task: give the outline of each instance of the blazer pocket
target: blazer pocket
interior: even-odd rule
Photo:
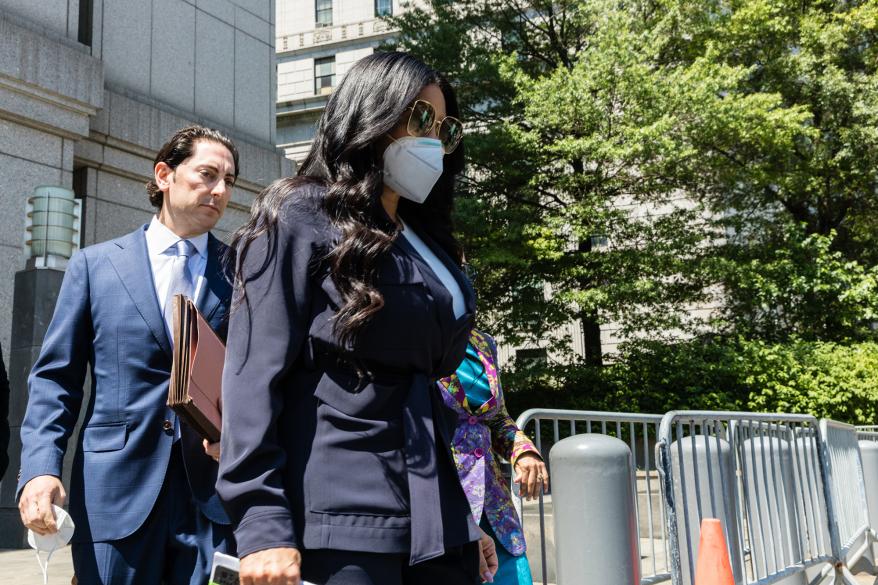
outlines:
[[[90,452],[104,452],[120,450],[124,447],[127,436],[127,427],[125,423],[117,423],[113,424],[103,424],[85,427],[83,430],[83,451]]]
[[[381,384],[371,380],[360,381],[355,374],[340,370],[328,370],[323,373],[315,389],[314,394],[316,398],[340,412],[351,417],[378,420],[394,419],[398,417],[408,392],[410,384],[403,380],[393,384]]]

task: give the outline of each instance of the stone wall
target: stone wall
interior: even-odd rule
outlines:
[[[6,364],[9,358],[13,281],[15,272],[25,267],[23,252],[26,198],[39,185],[55,185],[71,188],[76,144],[88,136],[90,119],[103,105],[103,71],[100,61],[90,55],[87,48],[68,39],[60,22],[45,19],[44,26],[53,25],[49,29],[23,19],[20,13],[5,13],[7,1],[3,0],[0,13],[0,342]],[[34,2],[33,9],[40,10]]]

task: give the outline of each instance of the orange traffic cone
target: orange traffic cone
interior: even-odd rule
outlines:
[[[695,577],[695,585],[735,585],[728,552],[720,520],[709,518],[702,519],[700,541],[697,558]]]

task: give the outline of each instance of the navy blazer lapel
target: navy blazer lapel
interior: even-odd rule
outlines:
[[[403,251],[404,254],[420,273],[423,280],[423,284],[434,298],[440,301],[442,305],[447,307],[449,312],[453,312],[453,300],[451,294],[445,287],[433,271],[429,264],[417,251],[401,232],[396,237],[394,244]],[[440,325],[445,329],[445,319],[441,319]]]
[[[417,235],[431,250],[446,267],[458,284],[464,296],[465,312],[457,321],[468,319],[474,314],[476,306],[475,293],[469,280],[443,249],[425,233],[419,230]],[[430,289],[434,296],[443,297],[451,307],[452,303],[451,294],[440,281],[428,264],[415,249],[402,233],[398,233],[394,243],[404,250],[406,254],[416,262],[422,274],[426,271],[432,278],[425,278],[425,285],[428,281],[436,283]]]
[[[145,234],[146,224],[138,230],[114,242],[120,248],[109,255],[109,259],[112,264],[130,297],[158,343],[170,359],[172,355],[170,342],[155,290],[155,286],[146,244]]]
[[[226,246],[211,234],[208,234],[207,259],[205,270],[205,284],[200,292],[199,297],[196,301],[196,306],[203,316],[209,322],[223,299],[230,299],[232,291],[225,265],[223,255]]]

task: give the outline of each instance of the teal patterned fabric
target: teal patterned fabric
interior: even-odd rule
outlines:
[[[489,380],[485,373],[485,369],[479,356],[472,344],[467,344],[466,357],[459,367],[456,372],[461,385],[464,389],[467,400],[471,409],[475,411],[492,397],[492,392]]]
[[[533,580],[528,561],[527,556],[523,554],[517,556],[510,554],[498,540],[494,532],[485,516],[483,516],[479,526],[494,540],[498,558],[498,569],[494,577],[494,585],[533,585]]]

